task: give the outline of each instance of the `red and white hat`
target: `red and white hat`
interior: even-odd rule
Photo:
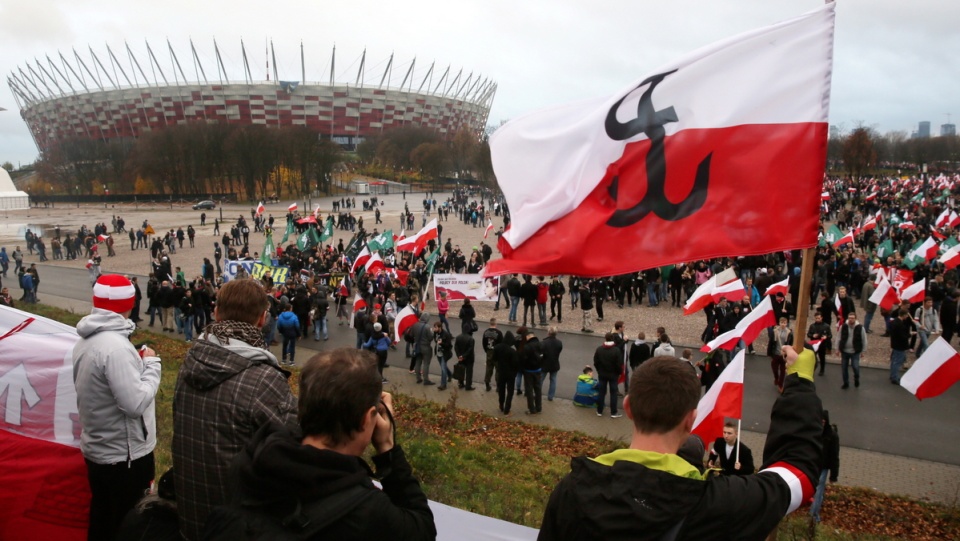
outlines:
[[[112,274],[110,275],[102,275],[98,278],[96,283],[93,288],[93,307],[102,309],[121,314],[132,309],[135,301],[135,289],[131,282],[125,277],[121,275]]]

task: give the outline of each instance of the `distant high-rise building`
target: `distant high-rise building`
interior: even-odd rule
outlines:
[[[946,124],[942,124],[940,128],[940,136],[956,136],[956,125],[951,123]]]
[[[931,134],[931,125],[930,121],[920,121],[918,127],[917,137],[921,138],[929,138]]]

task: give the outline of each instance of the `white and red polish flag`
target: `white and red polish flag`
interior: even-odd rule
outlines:
[[[438,239],[437,219],[433,219],[415,235],[396,241],[395,246],[395,251],[412,251],[415,256],[425,249],[429,240],[433,240]]]
[[[931,225],[930,228],[932,237],[939,241],[946,240],[947,236],[938,231],[938,230]],[[939,247],[938,250],[939,252]]]
[[[881,275],[875,290],[871,295],[868,300],[876,304],[885,310],[889,310],[899,302],[899,297],[896,291],[887,279],[885,275]]]
[[[839,247],[845,244],[852,243],[854,242],[854,233],[855,232],[851,231],[839,239],[835,243],[834,241],[833,247]]]
[[[825,191],[821,193],[821,201],[828,201],[832,198],[831,197],[828,191]]]
[[[912,304],[922,302],[925,298],[925,287],[926,283],[924,278],[917,282],[910,285],[910,286],[903,289],[900,294],[901,300],[907,300]]]
[[[808,341],[808,345],[811,347],[814,352],[817,352],[824,339],[819,339],[815,340],[812,340]]]
[[[939,262],[943,264],[947,270],[955,268],[960,264],[960,243],[950,248],[939,258]]]
[[[833,51],[834,4],[830,3],[803,16],[709,45],[640,78],[610,97],[556,106],[513,119],[492,135],[490,143],[494,170],[511,211],[511,224],[497,244],[504,258],[489,262],[484,273],[490,276],[516,272],[538,275],[568,274],[590,276],[622,274],[658,266],[725,255],[749,255],[815,246],[827,139],[827,123]],[[769,205],[771,200],[790,200],[790,205]],[[669,238],[683,238],[683,242],[663,242]]]
[[[0,387],[0,442],[0,539],[52,539],[70,541],[87,540],[90,496],[86,465],[80,449],[81,428],[77,419],[77,400],[73,379],[72,350],[78,339],[75,328],[42,317],[0,305]]]
[[[364,265],[366,275],[375,276],[380,271],[385,271],[385,266],[383,261],[379,253],[377,253],[370,256]]]
[[[363,309],[367,308],[367,304],[361,295],[357,292],[354,299],[353,304],[353,311],[352,309],[349,325],[350,328],[355,328],[355,317],[357,312]]]
[[[716,349],[732,350],[741,340],[747,345],[751,345],[761,331],[776,324],[776,319],[773,312],[772,303],[768,295],[749,314],[739,321],[734,329],[722,334],[702,347],[700,351],[707,353]]]
[[[688,299],[684,306],[684,315],[689,315],[697,312],[714,302],[712,294],[719,285],[725,285],[733,281],[738,279],[732,268],[728,268],[720,273],[712,276],[705,282],[699,286],[695,291]]]
[[[867,195],[865,199],[867,201],[871,201],[875,200],[878,195],[878,191],[873,191],[873,192]]]
[[[939,251],[939,247],[935,240],[931,237],[928,237],[914,252],[916,256],[923,257],[926,262],[936,258]]]
[[[490,221],[486,227],[484,233],[483,237],[484,239],[488,238],[489,233],[491,232],[494,226],[492,221]]]
[[[410,305],[406,305],[397,315],[395,322],[395,334],[394,341],[399,342],[406,331],[418,321],[419,317]]]
[[[863,224],[859,229],[863,232],[868,231],[877,228],[877,222],[876,217],[869,217]]]
[[[950,215],[951,211],[949,208],[945,208],[937,218],[934,225],[938,228],[944,227],[950,223]]]
[[[951,227],[955,227],[959,225],[960,225],[960,215],[958,215],[955,211],[951,211],[949,225]]]
[[[265,210],[265,207],[262,201],[260,202],[259,202],[257,207],[256,210],[256,215],[258,216],[262,215]]]
[[[785,279],[779,282],[775,283],[768,287],[765,293],[765,296],[770,297],[780,293],[787,295],[789,286],[789,278],[785,278]]]
[[[900,381],[900,385],[916,396],[920,400],[937,396],[941,394],[958,381],[960,381],[960,356],[949,343],[939,336],[903,376]]]
[[[906,230],[915,230],[916,228],[915,224],[911,221],[905,221],[900,223],[898,227],[901,229]]]
[[[725,284],[716,286],[711,294],[711,297],[714,303],[719,303],[722,298],[726,298],[728,301],[735,302],[739,302],[746,294],[743,284],[738,278]]]
[[[295,202],[288,206],[288,212],[292,213],[296,211],[297,211],[298,207],[297,203]]]
[[[354,260],[350,270],[351,274],[355,274],[358,269],[365,266],[365,265],[372,255],[367,246],[364,246],[362,250],[358,253],[356,259]]]
[[[691,432],[699,437],[707,445],[722,436],[725,417],[740,419],[742,415],[745,350],[741,350],[721,373],[717,380],[699,402],[697,408],[697,416]]]

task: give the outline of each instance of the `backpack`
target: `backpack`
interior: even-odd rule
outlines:
[[[318,534],[358,506],[364,500],[377,491],[367,486],[357,484],[347,489],[306,504],[298,500],[292,511],[281,518],[263,506],[252,506],[235,503],[217,507],[209,514],[201,539],[208,541],[226,540],[233,541],[289,541],[315,539]]]

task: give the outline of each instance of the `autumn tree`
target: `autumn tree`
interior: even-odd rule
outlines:
[[[875,166],[877,161],[877,155],[874,143],[874,134],[872,130],[866,127],[860,126],[852,131],[846,138],[843,145],[842,153],[844,164],[848,172],[855,178],[861,178],[867,171]]]

